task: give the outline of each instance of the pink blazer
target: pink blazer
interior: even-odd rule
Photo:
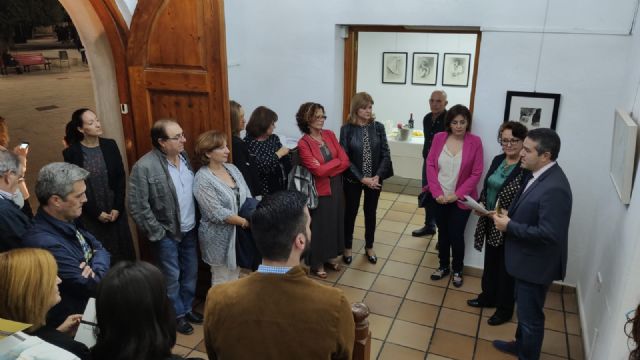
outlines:
[[[483,170],[483,151],[481,139],[477,136],[466,132],[463,143],[461,164],[455,191],[456,196],[461,199],[468,195],[477,200],[478,198],[477,186],[481,178]],[[438,179],[438,159],[444,147],[449,134],[446,132],[439,132],[434,137],[426,162],[426,168],[427,184],[424,190],[430,191],[434,199],[435,198],[444,194]],[[457,203],[458,207],[462,209],[468,209],[464,205]]]
[[[340,145],[334,133],[329,130],[322,130],[322,138],[330,151],[332,156],[332,160],[325,162],[320,149],[320,144],[309,136],[305,134],[298,142],[297,148],[301,164],[307,168],[314,177],[317,191],[319,196],[331,196],[330,178],[340,174],[346,170],[350,164],[349,159],[345,152]]]

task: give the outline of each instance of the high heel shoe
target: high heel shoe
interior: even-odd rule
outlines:
[[[376,264],[377,262],[377,256],[374,254],[376,253],[370,254],[368,250],[365,250],[368,261],[372,264]]]
[[[352,258],[353,260],[352,256],[348,256],[344,255],[342,257],[344,263],[348,265],[350,265],[352,262]]]

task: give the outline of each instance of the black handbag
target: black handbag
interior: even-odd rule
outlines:
[[[427,203],[430,199],[428,198],[432,195],[428,192],[421,192],[418,196],[418,207],[421,208],[425,208],[427,204]]]

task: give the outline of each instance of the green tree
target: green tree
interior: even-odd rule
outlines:
[[[5,49],[12,44],[16,29],[22,29],[30,35],[31,29],[36,26],[47,26],[56,24],[63,21],[66,13],[58,0],[0,0],[0,51]]]

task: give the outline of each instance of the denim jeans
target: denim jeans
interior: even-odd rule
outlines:
[[[192,310],[192,304],[194,300],[197,279],[198,259],[196,247],[197,241],[197,231],[194,229],[190,231],[182,234],[182,240],[178,241],[168,236],[166,236],[162,239],[153,243],[159,267],[166,279],[167,285],[168,296],[173,303],[177,318],[182,317]]]
[[[544,335],[544,328],[545,316],[543,310],[547,292],[549,285],[536,284],[517,279],[515,281],[515,293],[517,308],[518,324],[516,332],[516,340],[518,351],[518,358],[522,360],[539,359]]]

